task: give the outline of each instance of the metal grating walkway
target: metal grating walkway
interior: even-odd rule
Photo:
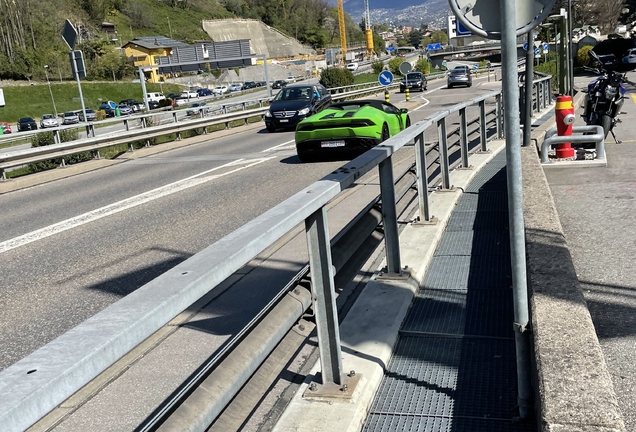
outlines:
[[[455,208],[420,288],[401,327],[398,341],[363,428],[364,432],[500,432],[534,431],[533,423],[515,423],[517,389],[514,335],[512,330],[513,314],[507,203],[505,153],[501,153],[482,169],[468,187]]]

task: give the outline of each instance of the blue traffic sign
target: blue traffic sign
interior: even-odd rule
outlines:
[[[547,42],[543,42],[542,47],[543,47],[543,51],[548,52],[549,50],[549,46]]]
[[[539,48],[537,48],[539,47],[535,48],[534,53],[536,55],[540,55],[540,51],[541,52]]]
[[[441,48],[441,44],[439,43],[435,43],[433,44],[429,44],[428,43],[427,48],[429,51],[434,50],[440,50]]]
[[[479,65],[476,63],[473,64],[473,69],[476,70],[478,69]]]
[[[524,43],[523,48],[526,52],[528,49],[528,43],[526,43],[528,42]]]
[[[390,85],[393,81],[394,78],[392,73],[389,71],[383,71],[379,74],[378,79],[380,85],[386,86]]]
[[[473,33],[469,30],[457,19],[456,20],[456,36],[471,36]]]
[[[395,50],[395,47],[390,46],[386,48],[386,51],[390,51],[391,52]]]

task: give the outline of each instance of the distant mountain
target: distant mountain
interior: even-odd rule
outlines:
[[[389,1],[377,0],[369,0],[369,4],[371,19],[371,23],[385,23],[391,25],[401,25],[418,27],[422,24],[426,24],[430,27],[441,29],[447,28],[447,18],[450,14],[450,8],[447,0],[393,0]],[[344,0],[344,10],[357,22],[361,22],[364,11],[364,0]],[[332,6],[337,6],[337,0],[327,0]]]

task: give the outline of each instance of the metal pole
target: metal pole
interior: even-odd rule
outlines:
[[[75,76],[77,82],[79,93],[82,108],[83,118],[85,122],[87,121],[86,110],[82,91],[81,86],[78,70],[77,60],[73,51],[71,51],[71,55],[73,59],[73,68],[74,68],[73,72]]]
[[[528,327],[529,317],[526,272],[526,262],[523,205],[519,114],[516,54],[516,29],[515,0],[501,0],[503,92],[505,111],[505,119],[504,124],[506,139],[507,176],[512,275],[514,307],[514,323],[516,350],[519,416],[523,419],[532,416],[532,396],[529,334]]]
[[[54,110],[54,114],[57,119],[58,114],[56,108],[50,82],[48,74],[48,65],[45,65],[44,67],[48,86],[49,88],[51,98]]]
[[[531,141],[531,126],[532,110],[533,74],[534,62],[533,64],[534,50],[534,45],[533,30],[530,30],[527,34],[527,41],[528,49],[526,53],[525,90],[524,128],[523,146],[529,146]]]
[[[572,22],[573,20],[571,4],[571,0],[568,0],[568,27],[569,49],[568,48],[569,56],[569,95],[573,96],[574,81],[573,80],[573,58],[574,54],[573,50],[572,31]]]
[[[312,293],[318,340],[322,377],[322,384],[333,383],[341,385],[343,381],[342,359],[338,320],[331,254],[330,240],[327,222],[327,214],[324,206],[305,219],[305,225],[309,254]]]
[[[147,92],[145,82],[145,76],[143,72],[142,67],[138,67],[138,71],[142,88],[142,92],[146,111],[148,112],[150,111],[148,98],[147,97]]]
[[[479,102],[480,120],[480,132],[481,152],[488,152],[487,144],[486,115],[485,101],[483,100]]]
[[[425,145],[424,134],[422,131],[415,139],[416,169],[417,174],[418,196],[420,221],[430,222],[431,220],[428,190],[428,183],[426,155],[426,150]]]
[[[450,187],[449,163],[448,158],[448,148],[445,117],[437,122],[438,127],[438,131],[440,167],[442,176],[442,189],[448,190]]]
[[[166,17],[168,22],[170,37],[172,40],[173,36],[171,28],[171,25],[169,17]]]
[[[269,80],[268,70],[267,63],[267,57],[266,55],[262,55],[263,60],[264,64],[264,76],[266,84],[267,92],[267,97],[270,98],[272,97],[271,86]]]
[[[462,164],[463,169],[469,167],[468,143],[467,124],[467,119],[466,108],[462,108],[459,113],[460,119],[460,144]]]
[[[566,83],[567,59],[566,55],[565,35],[567,27],[566,22],[564,18],[562,18],[560,24],[561,24],[560,39],[560,57],[559,55],[560,71],[559,78],[560,94],[568,94]]]
[[[399,243],[399,237],[397,221],[397,215],[395,195],[392,157],[390,156],[379,164],[379,171],[384,231],[386,252],[387,269],[387,273],[392,275],[400,274],[401,270]]]

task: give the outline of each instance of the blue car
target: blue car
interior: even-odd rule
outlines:
[[[199,89],[197,92],[199,96],[210,96],[213,94],[211,90],[206,88],[207,89]]]

